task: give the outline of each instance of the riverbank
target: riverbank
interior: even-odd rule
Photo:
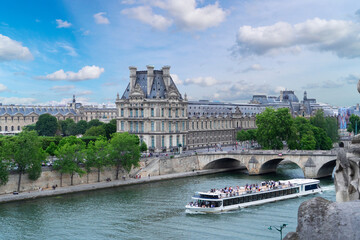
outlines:
[[[57,187],[55,190],[51,188],[45,189],[39,191],[21,192],[16,195],[10,194],[6,194],[0,195],[0,203],[4,203],[18,201],[48,197],[60,195],[76,193],[80,192],[91,191],[101,189],[112,188],[131,185],[148,183],[153,182],[189,177],[204,175],[229,171],[229,169],[212,169],[210,170],[202,170],[190,172],[161,175],[142,178],[140,179],[128,178],[125,180],[118,180],[107,182],[102,182],[62,187]]]

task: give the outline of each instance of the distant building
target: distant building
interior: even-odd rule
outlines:
[[[207,101],[189,102],[187,99],[186,94],[182,97],[170,75],[170,66],[165,66],[160,70],[154,70],[154,66],[147,66],[147,71],[139,71],[134,67],[130,67],[130,82],[121,97],[118,95],[116,105],[118,110],[117,127],[117,132],[130,132],[138,135],[141,141],[145,141],[151,151],[157,151],[174,150],[180,146],[188,148],[193,148],[211,146],[217,144],[222,145],[235,144],[236,132],[240,129],[244,129],[255,128],[255,112],[257,113],[259,108],[245,103],[243,109],[250,112],[248,115],[242,113],[237,105],[222,103],[211,103]]]
[[[107,122],[112,119],[116,119],[116,108],[108,108],[104,106],[101,108],[93,106],[84,106],[80,103],[76,102],[75,96],[73,96],[73,101],[66,106],[46,106],[24,105],[0,105],[0,135],[10,135],[18,133],[22,131],[23,127],[28,126],[26,125],[36,124],[40,115],[45,114],[49,114],[56,117],[58,121],[59,120],[64,120],[70,118],[77,122],[81,120],[90,121],[94,119],[98,119],[102,121]]]

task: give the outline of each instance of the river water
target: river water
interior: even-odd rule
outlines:
[[[140,185],[123,187],[69,195],[4,204],[0,205],[0,239],[202,239],[241,239],[250,240],[279,239],[279,233],[275,230],[268,230],[269,225],[278,226],[284,223],[289,224],[283,231],[283,236],[290,231],[295,231],[297,223],[297,213],[299,205],[304,201],[314,197],[310,196],[261,205],[219,214],[209,214],[193,215],[185,214],[184,205],[190,201],[194,192],[214,188],[222,188],[226,186],[243,185],[247,183],[258,183],[264,180],[276,180],[303,177],[302,170],[292,163],[278,166],[277,174],[272,174],[257,176],[252,176],[239,172],[233,172],[186,178]],[[325,192],[318,195],[335,202],[335,191],[333,179],[321,179],[321,185]]]

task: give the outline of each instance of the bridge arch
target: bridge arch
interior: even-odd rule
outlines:
[[[328,176],[332,176],[332,174],[336,165],[336,159],[335,159],[326,163],[320,167],[316,174],[317,178],[328,177]]]
[[[210,162],[206,164],[203,168],[204,169],[225,169],[227,168],[232,169],[247,168],[245,167],[247,166],[237,159],[229,157],[224,157],[226,158],[220,158]]]
[[[279,164],[283,161],[286,160],[297,165],[300,169],[302,169],[297,162],[290,160],[286,159],[282,157],[280,158],[281,157],[277,158],[271,159],[267,161],[261,165],[259,170],[259,174],[264,174],[274,172],[276,172],[277,169]]]

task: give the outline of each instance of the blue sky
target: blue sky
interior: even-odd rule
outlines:
[[[167,0],[47,1],[14,1],[4,1],[0,10],[0,101],[4,104],[65,104],[75,93],[79,101],[91,104],[114,104],[117,92],[122,94],[129,81],[129,66],[135,66],[140,70],[145,70],[147,64],[159,69],[165,65],[170,65],[173,78],[182,94],[186,92],[191,100],[205,99],[232,102],[248,102],[253,94],[279,95],[280,89],[292,89],[301,98],[305,90],[319,101],[339,106],[349,106],[360,102],[360,96],[355,87],[360,76],[360,5],[359,1],[305,0],[284,1],[276,0],[261,1],[257,0]]]

